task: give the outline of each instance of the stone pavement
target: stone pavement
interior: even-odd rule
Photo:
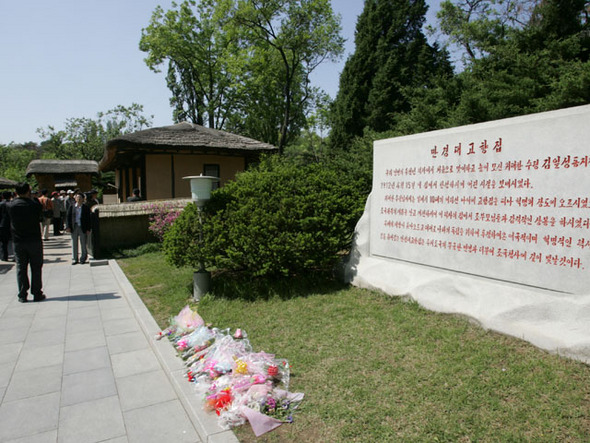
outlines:
[[[70,265],[70,236],[54,237],[44,243],[43,289],[48,299],[42,302],[20,304],[17,300],[16,273],[14,263],[0,261],[0,442],[117,442],[238,442],[234,434],[219,427],[215,415],[203,411],[201,400],[183,376],[183,365],[168,340],[156,341],[152,338],[160,329],[115,261],[97,261],[82,265]]]

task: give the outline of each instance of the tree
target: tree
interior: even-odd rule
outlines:
[[[57,130],[51,125],[46,128],[40,128],[36,130],[44,140],[41,144],[44,158],[69,159],[81,159],[98,161],[102,158],[105,144],[108,140],[122,134],[138,131],[151,125],[151,118],[143,116],[143,106],[134,103],[129,107],[120,105],[106,112],[99,112],[96,120],[83,117],[66,119],[64,130]]]
[[[329,108],[331,103],[331,99],[327,93],[318,93],[312,109],[308,114],[306,120],[305,125],[296,139],[290,143],[284,154],[293,156],[302,155],[316,162],[326,158],[328,153],[327,138],[327,134],[329,130]]]
[[[491,53],[496,45],[509,36],[512,29],[522,29],[530,19],[536,0],[459,0],[455,2],[446,0],[440,3],[440,9],[437,14],[438,22],[438,32],[447,37],[449,43],[455,46],[456,51],[462,52],[462,61],[466,65]],[[433,27],[429,27],[430,32],[436,33]]]
[[[173,4],[176,9],[164,11],[159,5],[154,12],[148,27],[142,30],[142,36],[139,44],[140,50],[148,54],[145,61],[150,70],[158,72],[161,65],[168,63],[167,84],[172,94],[171,103],[174,109],[173,117],[176,122],[188,120],[201,125],[205,123],[212,128],[222,129],[236,107],[236,85],[243,76],[244,68],[243,54],[238,46],[222,29],[223,19],[214,18],[215,1],[204,0],[198,3],[194,0],[185,0],[179,5]]]
[[[439,49],[437,45],[429,45],[422,31],[427,7],[423,0],[367,0],[357,23],[355,38],[355,51],[347,61],[341,76],[339,90],[332,109],[332,127],[331,142],[332,146],[346,146],[353,137],[362,135],[365,127],[377,131],[388,131],[395,128],[397,114],[409,112],[413,95],[422,90],[433,86],[433,80],[441,76],[449,76],[453,72],[446,51]]]
[[[26,170],[29,164],[32,160],[40,158],[40,147],[32,142],[21,144],[0,145],[0,177],[5,178],[19,182],[26,180]]]
[[[310,74],[326,59],[335,60],[342,54],[344,41],[340,34],[341,29],[339,17],[335,16],[328,0],[221,0],[219,12],[230,18],[226,30],[240,28],[244,30],[242,38],[251,45],[255,52],[269,52],[278,57],[280,67],[274,93],[281,97],[281,119],[278,129],[278,147],[281,153],[294,132],[293,127],[304,112],[314,94],[310,84]]]
[[[273,92],[281,89],[279,74],[281,70],[281,63],[276,54],[268,51],[257,50],[250,53],[250,57],[244,63],[245,72],[241,82],[236,86],[238,90],[238,97],[237,112],[234,118],[229,120],[226,129],[231,132],[237,133],[275,145],[279,144],[279,130],[282,120],[284,104],[281,95]],[[293,116],[290,132],[296,132],[305,120],[305,115],[301,109]]]
[[[588,59],[590,49],[588,45],[590,38],[588,31],[590,30],[590,3],[586,0],[543,0],[534,8],[530,22],[530,29],[537,35],[539,40],[547,43],[573,36],[578,36],[585,42],[583,50],[585,54],[584,59]]]
[[[493,11],[492,7],[507,6],[505,2],[479,2],[479,7],[486,3],[488,15],[478,17],[466,15],[456,25],[455,32],[451,28],[441,27],[450,37],[461,36],[466,47],[480,48],[476,57],[467,57],[465,70],[456,77],[461,89],[458,99],[447,107],[449,111],[449,120],[459,124],[468,124],[590,103],[590,65],[589,59],[590,39],[585,0],[544,0],[530,9],[514,1],[512,10],[505,8],[503,14]],[[455,5],[447,2],[439,14],[439,18],[448,25],[459,7],[468,3],[462,0]],[[489,29],[493,21],[501,32],[496,32],[494,39],[482,32],[467,32],[473,30]],[[516,14],[526,10],[525,14]],[[491,20],[492,14],[497,19]]]
[[[185,0],[182,4],[165,13],[159,6],[154,13],[150,24],[143,32],[139,48],[149,54],[145,62],[155,71],[168,62],[168,86],[172,93],[171,103],[175,106],[174,117],[176,121],[186,119],[215,128],[231,130],[277,145],[282,153],[285,146],[304,124],[307,109],[317,90],[310,85],[310,73],[324,60],[337,58],[343,50],[339,18],[333,15],[329,0]]]

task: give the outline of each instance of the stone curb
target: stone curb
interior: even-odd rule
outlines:
[[[137,293],[115,260],[109,260],[108,263],[139,324],[149,343],[176,392],[192,423],[202,441],[208,443],[235,443],[239,442],[232,430],[225,430],[220,427],[214,414],[206,412],[203,408],[203,404],[198,395],[194,390],[193,385],[186,380],[184,376],[185,367],[168,340],[158,340],[153,339],[161,330]]]

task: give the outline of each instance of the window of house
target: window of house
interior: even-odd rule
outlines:
[[[220,165],[218,164],[205,164],[203,173],[205,176],[220,177]],[[217,181],[212,184],[212,190],[219,188],[220,183]]]

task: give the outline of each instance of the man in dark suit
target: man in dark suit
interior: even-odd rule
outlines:
[[[35,301],[43,301],[46,297],[42,291],[43,246],[39,221],[42,215],[42,205],[37,201],[31,199],[31,191],[28,183],[24,182],[18,184],[15,188],[17,196],[8,206],[11,225],[11,231],[14,247],[17,274],[18,290],[18,300],[23,303],[27,302],[27,295],[30,288]],[[28,269],[29,265],[31,269],[31,281],[29,284]]]
[[[2,201],[0,201],[0,242],[1,246],[0,250],[1,254],[1,261],[9,261],[8,246],[11,238],[10,231],[10,218],[8,212],[8,206],[12,198],[12,193],[9,191],[3,191],[2,194]]]
[[[130,202],[134,202],[141,201],[142,199],[140,195],[140,191],[138,188],[134,188],[133,191],[133,195],[127,198],[127,201]]]
[[[78,263],[85,264],[88,257],[87,244],[87,236],[91,230],[90,209],[84,202],[85,199],[83,193],[77,193],[75,196],[75,203],[69,207],[66,217],[66,231],[71,233],[72,243],[72,266]],[[81,249],[80,259],[78,262],[78,241]]]

